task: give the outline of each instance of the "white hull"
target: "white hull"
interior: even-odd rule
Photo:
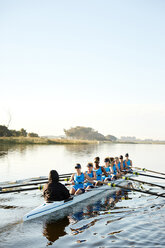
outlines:
[[[120,188],[113,188],[109,186],[105,185],[97,188],[94,188],[91,190],[82,194],[75,196],[71,200],[67,201],[56,201],[52,203],[44,203],[38,207],[34,209],[28,213],[23,217],[23,221],[25,221],[37,218],[51,213],[54,212],[61,210],[74,205],[85,200],[97,195],[103,192],[108,190],[112,193],[119,189]],[[115,185],[116,184],[123,186],[126,186],[129,182],[125,180],[121,179],[115,181]]]

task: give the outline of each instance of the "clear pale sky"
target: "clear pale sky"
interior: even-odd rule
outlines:
[[[0,0],[0,87],[1,91],[0,104],[0,124],[7,124],[10,112],[12,119],[9,129],[17,129],[24,128],[29,132],[36,132],[40,135],[54,135],[63,134],[63,128],[68,128],[79,125],[92,127],[104,134],[112,134],[118,137],[125,135],[134,136],[141,138],[165,139],[165,13],[165,0],[159,0],[98,0],[69,0],[46,0],[23,0],[18,1]]]

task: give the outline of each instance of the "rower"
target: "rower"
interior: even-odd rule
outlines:
[[[113,160],[113,172],[115,176],[115,179],[119,178],[121,175],[120,170],[118,166],[119,161],[118,157],[114,157],[116,158]]]
[[[71,175],[70,181],[73,185],[71,189],[70,190],[70,194],[72,195],[76,194],[75,195],[81,194],[85,192],[84,185],[84,183],[85,179],[91,182],[93,182],[93,181],[88,175],[81,172],[81,166],[80,164],[76,164],[75,169],[76,169],[76,173]]]
[[[132,160],[129,159],[129,155],[127,152],[125,155],[126,160],[125,158],[124,163],[124,169],[127,171],[131,169],[132,167]]]
[[[102,185],[102,180],[103,182],[102,178],[102,174],[104,174],[107,178],[108,176],[108,175],[105,169],[101,166],[99,166],[100,160],[99,156],[98,158],[97,156],[94,161],[94,170],[96,173],[96,178],[97,182],[96,182],[95,186]]]
[[[123,160],[123,156],[121,155],[120,154],[118,166],[120,169],[120,171],[123,171],[125,167],[124,161]]]
[[[70,196],[68,189],[63,185],[64,184],[59,183],[59,176],[56,170],[51,170],[49,174],[48,180],[48,184],[45,185],[43,189],[43,192],[44,198],[46,202],[59,201],[65,200],[69,198]]]
[[[103,167],[108,175],[108,176],[107,178],[104,174],[102,177],[103,181],[107,182],[105,181],[111,181],[112,179],[112,172],[113,172],[110,166],[110,160],[108,157],[104,159],[105,165],[104,167]]]
[[[93,180],[96,180],[96,173],[97,172],[93,171],[93,163],[88,163],[87,166],[88,170],[84,173],[87,175]],[[93,188],[94,188],[94,185],[90,182],[86,182],[84,185],[86,190]]]

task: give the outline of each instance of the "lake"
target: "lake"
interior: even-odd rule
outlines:
[[[35,191],[0,195],[0,247],[6,248],[13,247],[63,247],[165,247],[165,239],[164,235],[165,231],[165,198],[159,198],[155,196],[132,192],[127,192],[119,191],[113,195],[107,192],[91,200],[86,203],[82,203],[77,206],[71,208],[65,212],[60,213],[58,216],[54,215],[37,219],[23,223],[22,220],[23,215],[39,205],[44,201],[40,190]],[[116,156],[123,155],[128,152],[133,161],[133,165],[158,171],[165,172],[164,156],[165,152],[165,145],[135,144],[108,144],[87,145],[20,145],[12,146],[0,145],[0,181],[12,181],[20,179],[42,176],[48,176],[50,169],[56,169],[60,174],[73,172],[75,164],[80,163],[84,171],[88,162],[93,162],[94,157],[99,156],[103,165],[104,158],[108,156]],[[140,176],[139,179],[164,185],[164,180],[149,178]],[[150,189],[157,192],[163,192],[161,188],[143,185],[143,189]],[[136,183],[134,186],[139,188],[142,186]]]

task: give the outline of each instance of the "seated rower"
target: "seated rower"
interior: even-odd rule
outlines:
[[[96,173],[96,179],[97,181],[95,185],[96,186],[102,185],[102,180],[103,182],[102,178],[102,174],[104,174],[107,178],[108,176],[108,175],[105,169],[101,166],[99,166],[100,160],[101,159],[97,159],[100,157],[96,157],[94,161],[94,170]]]
[[[113,162],[113,171],[115,179],[119,178],[121,175],[120,170],[118,166],[119,161],[118,157],[115,157],[114,161]]]
[[[92,180],[96,180],[96,173],[97,172],[93,171],[93,163],[88,163],[87,166],[88,170],[84,173],[92,179]],[[84,185],[86,190],[93,188],[94,188],[94,185],[90,182],[86,182]]]
[[[132,160],[129,159],[129,155],[127,152],[125,155],[126,160],[125,158],[124,163],[124,168],[127,172],[128,171],[132,169]]]
[[[112,177],[113,172],[110,165],[110,160],[108,157],[104,159],[105,165],[104,167],[103,167],[108,175],[108,176],[107,178],[104,174],[102,177],[103,181],[105,182],[113,180],[113,175]]]
[[[123,156],[121,155],[120,154],[118,166],[121,172],[121,174],[124,174],[123,169],[124,171],[124,165]]]
[[[72,195],[76,194],[75,195],[81,194],[85,192],[84,185],[84,183],[85,179],[91,182],[93,182],[93,181],[88,175],[81,172],[81,166],[80,164],[76,164],[75,169],[76,169],[76,173],[71,176],[70,181],[70,183],[71,181],[74,186],[70,189],[70,194]]]
[[[48,184],[45,185],[43,189],[43,192],[44,198],[46,202],[59,201],[65,200],[69,198],[70,196],[68,189],[63,185],[64,184],[59,183],[59,176],[56,170],[51,170],[49,174],[48,180]]]

